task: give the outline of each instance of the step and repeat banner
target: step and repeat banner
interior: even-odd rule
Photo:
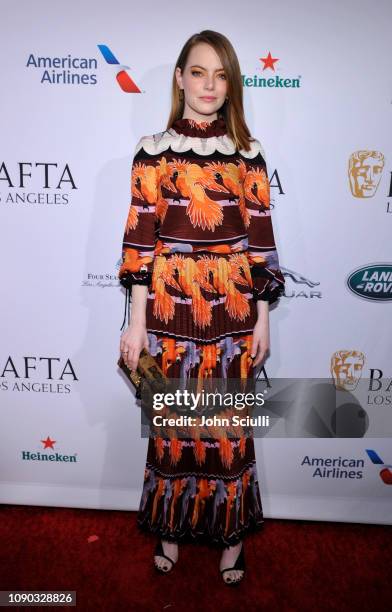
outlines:
[[[391,419],[392,183],[390,38],[391,2],[379,0],[374,6],[362,0],[329,3],[305,1],[264,3],[231,1],[197,2],[197,8],[179,1],[141,5],[126,1],[67,3],[25,0],[2,5],[0,210],[1,220],[2,302],[0,364],[0,499],[1,503],[136,510],[140,500],[147,445],[141,434],[139,405],[117,365],[125,296],[117,278],[123,233],[130,200],[130,169],[135,146],[140,137],[165,130],[170,107],[170,87],[174,64],[187,37],[206,28],[219,31],[231,40],[241,63],[247,124],[265,148],[271,191],[272,219],[287,292],[270,312],[271,350],[265,368],[273,389],[275,378],[332,380],[341,395],[340,409],[310,415],[300,434],[268,434],[255,440],[264,514],[269,517],[392,524],[392,446],[388,424]],[[359,384],[366,385],[365,401],[359,405],[352,398]],[[356,426],[336,429],[346,419]]]

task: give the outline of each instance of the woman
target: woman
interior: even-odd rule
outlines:
[[[259,141],[251,138],[244,119],[241,72],[235,51],[225,36],[207,29],[192,36],[183,47],[173,74],[171,114],[165,131],[141,138],[136,147],[132,168],[132,198],[123,240],[123,259],[118,278],[126,289],[126,306],[131,293],[132,305],[130,323],[121,338],[120,350],[129,367],[135,371],[141,348],[148,348],[168,378],[245,378],[254,375],[254,368],[264,360],[269,347],[269,306],[284,290],[284,280],[279,267],[269,207],[269,185],[264,154]],[[140,529],[159,535],[154,558],[156,568],[162,572],[170,571],[178,559],[178,541],[207,542],[222,549],[220,568],[225,584],[236,584],[244,577],[243,537],[262,528],[263,516],[257,475],[253,437],[226,439],[221,437],[176,439],[149,438],[143,490],[137,521]]]

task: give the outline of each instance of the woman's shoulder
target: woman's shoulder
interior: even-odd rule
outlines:
[[[156,155],[161,153],[170,146],[171,137],[170,133],[166,131],[162,131],[153,134],[141,136],[138,141],[135,148],[135,154],[139,153],[142,149],[149,155]]]
[[[244,149],[240,149],[239,152],[241,156],[250,159],[256,158],[260,155],[265,161],[265,152],[263,147],[260,141],[256,138],[252,137],[252,141],[249,141],[250,149],[249,151],[245,151]]]

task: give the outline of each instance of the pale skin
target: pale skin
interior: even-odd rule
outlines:
[[[219,57],[211,46],[205,43],[199,43],[190,51],[186,65],[182,74],[180,68],[176,68],[176,76],[178,87],[184,91],[184,109],[183,118],[189,118],[199,122],[203,121],[211,122],[217,118],[217,112],[224,103],[227,92],[227,86],[225,74]],[[122,334],[120,344],[120,350],[126,363],[131,370],[136,370],[139,357],[142,348],[148,349],[148,340],[146,328],[146,309],[148,288],[144,285],[132,285],[132,306],[129,326]],[[257,304],[258,317],[254,328],[251,355],[254,359],[252,366],[256,367],[263,362],[269,350],[270,341],[269,326],[269,311],[268,302],[258,299]],[[220,565],[220,569],[233,566],[241,549],[241,543],[223,550]],[[172,558],[175,563],[178,559],[178,544],[162,540],[162,546],[166,555]],[[241,578],[243,572],[239,570],[233,570],[224,574],[224,579],[233,582]],[[172,566],[167,560],[160,556],[155,556],[155,563],[164,570],[169,570]],[[204,96],[211,96],[213,101],[203,100]]]

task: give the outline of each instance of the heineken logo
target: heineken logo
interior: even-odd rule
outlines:
[[[256,70],[252,75],[244,74],[242,76],[243,87],[262,88],[301,88],[301,76],[292,77],[290,76],[281,76],[280,72],[280,68],[278,64],[280,58],[272,57],[270,50],[267,55],[259,58],[261,65],[256,66]]]
[[[54,449],[54,445],[55,445],[57,441],[51,439],[48,435],[45,440],[40,440],[44,447],[39,451],[29,451],[25,450],[21,451],[22,460],[33,461],[58,462],[77,463],[77,453],[71,454],[71,455],[58,452]],[[46,452],[45,449],[52,449]]]
[[[361,267],[351,272],[347,279],[347,284],[350,290],[355,294],[366,299],[377,301],[392,301],[392,264],[386,263],[376,263]]]

